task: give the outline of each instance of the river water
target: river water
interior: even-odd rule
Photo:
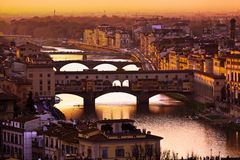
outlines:
[[[84,113],[83,105],[83,99],[75,95],[64,94],[56,95],[62,99],[61,103],[54,105],[64,113],[67,119],[79,120],[88,118],[97,119],[121,119],[130,118],[135,120],[137,128],[145,129],[156,135],[160,136],[164,138],[161,142],[162,151],[169,150],[173,151],[179,155],[185,157],[193,153],[202,156],[218,155],[225,156],[240,156],[240,133],[222,130],[213,127],[208,124],[199,121],[186,118],[189,109],[182,103],[164,95],[157,95],[151,98],[150,101],[149,111],[142,113],[137,111],[136,104],[136,99],[134,96],[124,93],[112,93],[101,96],[96,99],[96,107],[93,113],[94,117],[88,117],[88,114]],[[66,55],[61,58],[66,58],[70,55]],[[72,69],[74,69],[73,65]],[[71,67],[69,67],[70,71]]]

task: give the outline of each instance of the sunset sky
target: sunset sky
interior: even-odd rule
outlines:
[[[52,13],[55,8],[59,14],[70,13],[74,14],[78,13],[101,12],[105,11],[110,13],[113,12],[222,12],[235,11],[240,10],[240,0],[117,0],[119,1],[111,0],[0,0],[0,13],[15,14],[47,14]]]

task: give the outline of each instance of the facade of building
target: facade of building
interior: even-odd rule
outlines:
[[[115,48],[113,49],[129,48],[131,44],[131,36],[129,32],[124,29],[120,29],[106,25],[101,25],[93,29],[85,29],[84,31],[83,38],[83,42],[89,45],[104,47]]]
[[[28,66],[27,64],[27,69],[26,73],[27,79],[31,80],[32,82],[31,90],[33,94],[34,97],[45,98],[51,98],[55,96],[55,72],[53,69],[53,65],[51,64],[29,64]]]
[[[194,72],[194,82],[193,86],[194,94],[198,97],[202,98],[204,102],[209,102],[211,103],[217,100],[218,101],[222,100],[222,98],[224,98],[223,92],[225,91],[225,76],[216,76],[216,75],[199,72]]]
[[[22,118],[18,118],[2,122],[2,139],[3,151],[4,157],[14,157],[26,160],[31,160],[32,158],[32,139],[37,136],[36,135],[36,131],[33,130],[39,127],[40,127],[40,119],[37,117],[20,117]]]
[[[160,155],[160,140],[163,138],[151,135],[150,131],[146,133],[136,129],[133,125],[133,120],[122,119],[124,120],[104,120],[97,122],[98,130],[94,129],[86,130],[79,133],[79,153],[82,158],[99,159],[107,160],[108,159],[115,159],[124,160],[130,158],[134,158],[159,159]]]
[[[238,101],[238,100],[240,97],[240,63],[240,54],[233,54],[235,53],[226,56],[226,74],[227,92],[227,96],[228,96],[230,101],[233,102]]]

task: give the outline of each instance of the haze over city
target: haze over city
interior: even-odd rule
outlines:
[[[61,0],[43,0],[39,1],[27,0],[21,0],[5,1],[1,0],[0,13],[4,14],[13,15],[44,15],[51,14],[55,10],[60,14],[72,14],[76,15],[86,13],[101,13],[105,12],[110,13],[162,13],[169,12],[173,13],[206,12],[213,12],[217,13],[230,12],[236,12],[240,9],[240,4],[239,0],[228,0],[226,4],[226,0],[180,0],[167,0],[169,1],[161,0],[147,0],[149,1],[141,0],[133,0],[129,1],[125,0],[120,1],[104,0],[90,0],[86,1],[80,0],[67,0],[69,1]]]
[[[0,0],[0,160],[170,160],[240,160],[240,27],[240,0],[80,0]]]

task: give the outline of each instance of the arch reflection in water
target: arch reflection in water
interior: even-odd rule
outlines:
[[[116,71],[118,68],[115,66],[111,64],[101,64],[96,66],[92,69],[95,69],[99,71]]]
[[[67,120],[68,119],[79,119],[79,117],[81,117],[83,113],[83,98],[76,95],[70,94],[59,94],[55,96],[59,97],[61,99],[60,103],[56,104],[55,103],[55,107],[59,109],[62,113],[63,112]]]
[[[101,96],[97,98],[96,99],[95,101],[97,105],[100,104],[111,105],[115,105],[115,104],[120,106],[131,105],[136,105],[136,97],[133,95],[127,93],[119,92],[115,92],[111,93],[108,93]]]
[[[178,103],[182,103],[181,101],[175,100],[170,98],[165,95],[161,94],[158,94],[154,96],[149,99],[149,103],[151,104],[158,105],[156,104],[167,105],[176,105]]]
[[[86,69],[87,71],[88,67],[82,64],[78,63],[70,63],[66,65],[61,68],[60,71],[82,71]]]

